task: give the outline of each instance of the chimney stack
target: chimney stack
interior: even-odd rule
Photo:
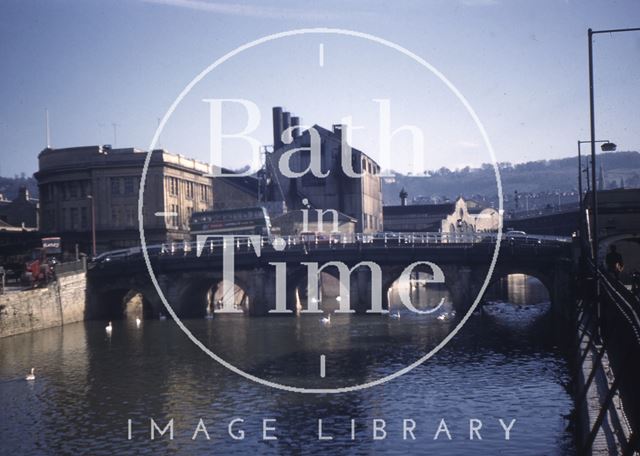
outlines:
[[[343,132],[345,131],[346,127],[346,125],[340,124],[334,124],[332,127],[334,133],[338,135],[339,135],[340,139],[342,139]]]
[[[300,125],[300,119],[298,116],[294,116],[292,117],[291,118],[291,127],[299,127]],[[300,130],[299,128],[295,128],[292,132],[292,136],[294,139],[300,136]]]
[[[291,116],[290,112],[283,112],[282,115],[282,132],[286,131],[291,125]],[[291,138],[291,134],[287,134],[285,138],[290,139]]]
[[[27,187],[25,186],[20,186],[19,189],[18,195],[18,199],[21,201],[28,201],[29,199],[29,192]]]
[[[272,107],[273,129],[273,142],[274,150],[279,149],[283,144],[281,139],[281,135],[283,130],[283,112],[282,107]]]
[[[404,187],[403,187],[399,195],[400,196],[401,206],[407,206],[407,202],[408,194],[405,189]]]

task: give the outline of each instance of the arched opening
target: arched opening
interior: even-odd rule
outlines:
[[[100,318],[113,319],[130,319],[134,320],[137,318],[143,319],[152,317],[153,312],[151,304],[141,291],[134,289],[116,289],[104,292],[100,298],[99,312],[96,316]]]
[[[419,311],[432,313],[436,316],[441,315],[456,315],[453,311],[453,300],[451,292],[446,283],[434,283],[434,272],[428,265],[420,264],[414,268],[408,280],[403,280],[400,274],[397,277],[386,290],[389,310],[391,314],[395,314],[400,311],[407,310],[401,299],[402,295],[409,298],[412,305]]]
[[[211,286],[207,291],[207,293],[205,315],[210,318],[216,310],[222,309],[225,301],[225,299],[232,299],[234,310],[240,310],[245,313],[249,313],[250,306],[249,297],[244,287],[235,279],[232,287],[226,287],[230,289],[225,290],[224,281],[222,280]]]
[[[317,281],[318,294],[314,297],[309,295],[308,270],[303,268],[287,277],[287,308],[293,310],[297,314],[308,310],[310,306],[317,307],[321,311],[327,313],[333,313],[348,304],[350,310],[359,313],[365,313],[374,307],[374,302],[384,289],[382,270],[375,264],[361,264],[353,268],[337,263],[327,263],[319,266],[320,270]],[[341,272],[349,281],[349,297],[346,296],[340,282]],[[386,307],[386,300],[382,297],[379,302],[384,310]]]
[[[550,296],[549,291],[543,282],[538,278],[534,276],[522,273],[509,273],[494,280],[487,289],[484,296],[484,302],[495,301],[507,302],[516,305],[532,305],[546,303],[550,303]]]
[[[549,288],[542,279],[535,276],[523,273],[510,273],[494,279],[485,292],[481,305],[484,314],[492,316],[505,323],[514,324],[528,324],[547,314],[551,306],[551,300]]]
[[[227,295],[233,300],[233,309],[247,313],[249,309],[249,299],[244,287],[235,278],[231,293],[225,290],[222,278],[207,277],[203,278],[193,279],[187,282],[180,292],[179,297],[175,303],[171,303],[180,318],[202,318],[211,319],[222,309]]]

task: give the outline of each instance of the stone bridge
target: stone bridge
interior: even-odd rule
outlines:
[[[286,262],[286,307],[295,313],[301,300],[306,296],[307,268],[303,263],[315,262],[319,265],[339,261],[352,268],[361,262],[375,262],[382,270],[382,285],[380,290],[383,308],[388,308],[388,291],[406,268],[412,263],[426,261],[434,263],[445,273],[444,285],[450,294],[453,306],[459,313],[468,310],[484,283],[495,247],[495,239],[481,242],[436,243],[405,238],[391,241],[376,240],[345,244],[329,242],[301,242],[287,245],[281,252],[269,244],[263,244],[259,257],[246,240],[234,245],[234,281],[244,292],[243,304],[250,315],[267,315],[276,305],[276,267],[269,263]],[[150,253],[150,262],[159,285],[172,308],[181,317],[203,317],[211,300],[211,290],[223,281],[222,246],[204,249],[198,257],[195,249],[161,254],[156,251]],[[490,284],[510,274],[521,273],[537,278],[544,284],[550,295],[553,312],[563,318],[568,317],[573,290],[573,267],[571,242],[528,238],[503,240]],[[166,310],[151,281],[144,258],[139,252],[126,256],[120,256],[94,263],[88,273],[89,317],[122,316],[122,304],[128,294],[142,293],[144,317],[156,317]],[[362,265],[350,274],[350,306],[358,313],[365,313],[372,303],[371,271]],[[337,277],[339,268],[329,266],[322,271]],[[429,266],[417,267],[416,271],[431,272]]]

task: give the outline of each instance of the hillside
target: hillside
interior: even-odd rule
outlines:
[[[430,172],[423,176],[415,176],[395,174],[395,178],[384,179],[383,196],[385,204],[398,204],[399,200],[398,194],[403,187],[408,192],[410,201],[415,200],[423,202],[432,201],[436,202],[455,198],[460,196],[482,200],[488,203],[494,203],[498,200],[494,167],[486,163],[481,168],[467,168],[453,171],[445,168]],[[516,190],[520,195],[551,195],[562,204],[577,201],[577,157],[531,162],[519,164],[499,163],[505,203],[511,200]],[[602,165],[605,188],[640,188],[640,153],[636,152],[616,152],[598,154],[598,165]],[[586,184],[583,173],[583,185],[586,190]],[[587,161],[583,158],[585,165]]]

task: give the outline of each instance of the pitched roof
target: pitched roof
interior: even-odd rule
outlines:
[[[450,214],[454,212],[455,208],[455,204],[453,201],[449,203],[414,205],[405,205],[383,206],[383,216],[397,216],[413,214],[433,215],[446,214]]]

